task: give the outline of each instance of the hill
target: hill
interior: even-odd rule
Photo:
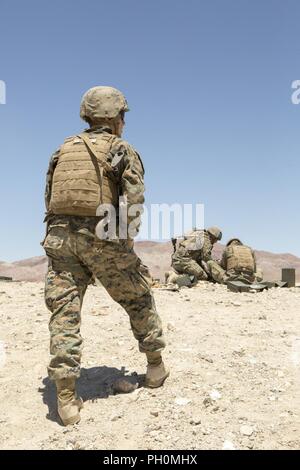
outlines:
[[[149,241],[141,241],[135,243],[135,250],[142,260],[149,268],[154,278],[158,278],[164,281],[164,273],[170,269],[171,256],[173,249],[171,242],[162,243]],[[13,277],[13,279],[23,281],[38,281],[43,280],[47,267],[47,259],[43,256],[17,261],[12,263],[0,262],[0,275]],[[265,251],[256,251],[257,261],[258,266],[263,270],[265,280],[279,280],[281,277],[281,269],[285,267],[292,267],[296,269],[298,283],[300,280],[300,258],[288,253],[282,254],[277,254]],[[213,254],[216,259],[220,258],[224,245],[218,244],[215,248]]]

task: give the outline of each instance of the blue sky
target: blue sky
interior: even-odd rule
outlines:
[[[93,85],[112,85],[124,91],[130,105],[124,137],[132,143],[142,155],[146,171],[146,203],[205,203],[205,225],[218,224],[223,230],[225,240],[235,234],[256,248],[277,252],[289,252],[300,255],[299,186],[299,135],[300,106],[291,103],[291,82],[300,78],[300,46],[299,35],[300,3],[295,0],[171,0],[117,0],[110,2],[99,0],[28,1],[2,0],[0,10],[0,80],[6,81],[7,103],[0,106],[0,153],[1,157],[0,190],[1,229],[0,234],[0,260],[14,260],[43,254],[38,242],[43,238],[44,181],[50,155],[62,142],[65,137],[78,132],[84,125],[79,117],[79,106],[82,94]]]

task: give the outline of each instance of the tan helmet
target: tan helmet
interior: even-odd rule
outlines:
[[[207,232],[212,236],[219,241],[222,239],[222,232],[218,227],[214,226],[207,228]]]
[[[231,245],[233,242],[237,242],[237,244],[243,245],[243,244],[240,239],[236,238],[233,238],[229,240],[226,245],[227,247]]]
[[[80,116],[83,120],[87,121],[95,122],[102,119],[111,119],[116,118],[121,111],[129,111],[128,105],[125,97],[120,91],[112,87],[104,86],[97,86],[90,89],[83,95],[80,108]]]

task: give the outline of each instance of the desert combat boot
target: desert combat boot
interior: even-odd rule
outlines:
[[[66,379],[56,380],[58,413],[62,421],[65,426],[70,425],[77,424],[80,420],[80,410],[83,406],[83,402],[82,399],[77,397],[75,389],[75,378],[64,378]]]
[[[147,352],[146,354],[148,362],[145,383],[146,386],[152,388],[157,388],[163,385],[170,373],[170,372],[166,367],[162,359],[160,352]]]

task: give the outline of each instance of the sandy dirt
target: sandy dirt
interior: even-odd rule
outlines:
[[[56,413],[55,388],[48,380],[46,371],[49,344],[48,325],[49,314],[43,302],[43,283],[10,283],[0,282],[0,399],[1,403],[0,426],[0,449],[295,449],[300,447],[300,289],[273,289],[267,292],[236,294],[230,292],[223,286],[200,283],[196,287],[175,292],[154,289],[157,306],[163,320],[168,345],[165,352],[165,359],[171,369],[171,375],[162,389],[152,390],[141,387],[130,394],[112,394],[112,384],[124,373],[136,382],[145,371],[145,357],[138,352],[137,345],[131,333],[126,313],[112,301],[102,288],[91,286],[86,295],[82,318],[82,333],[85,339],[81,377],[78,383],[78,389],[84,401],[81,423],[69,429],[60,425]]]

